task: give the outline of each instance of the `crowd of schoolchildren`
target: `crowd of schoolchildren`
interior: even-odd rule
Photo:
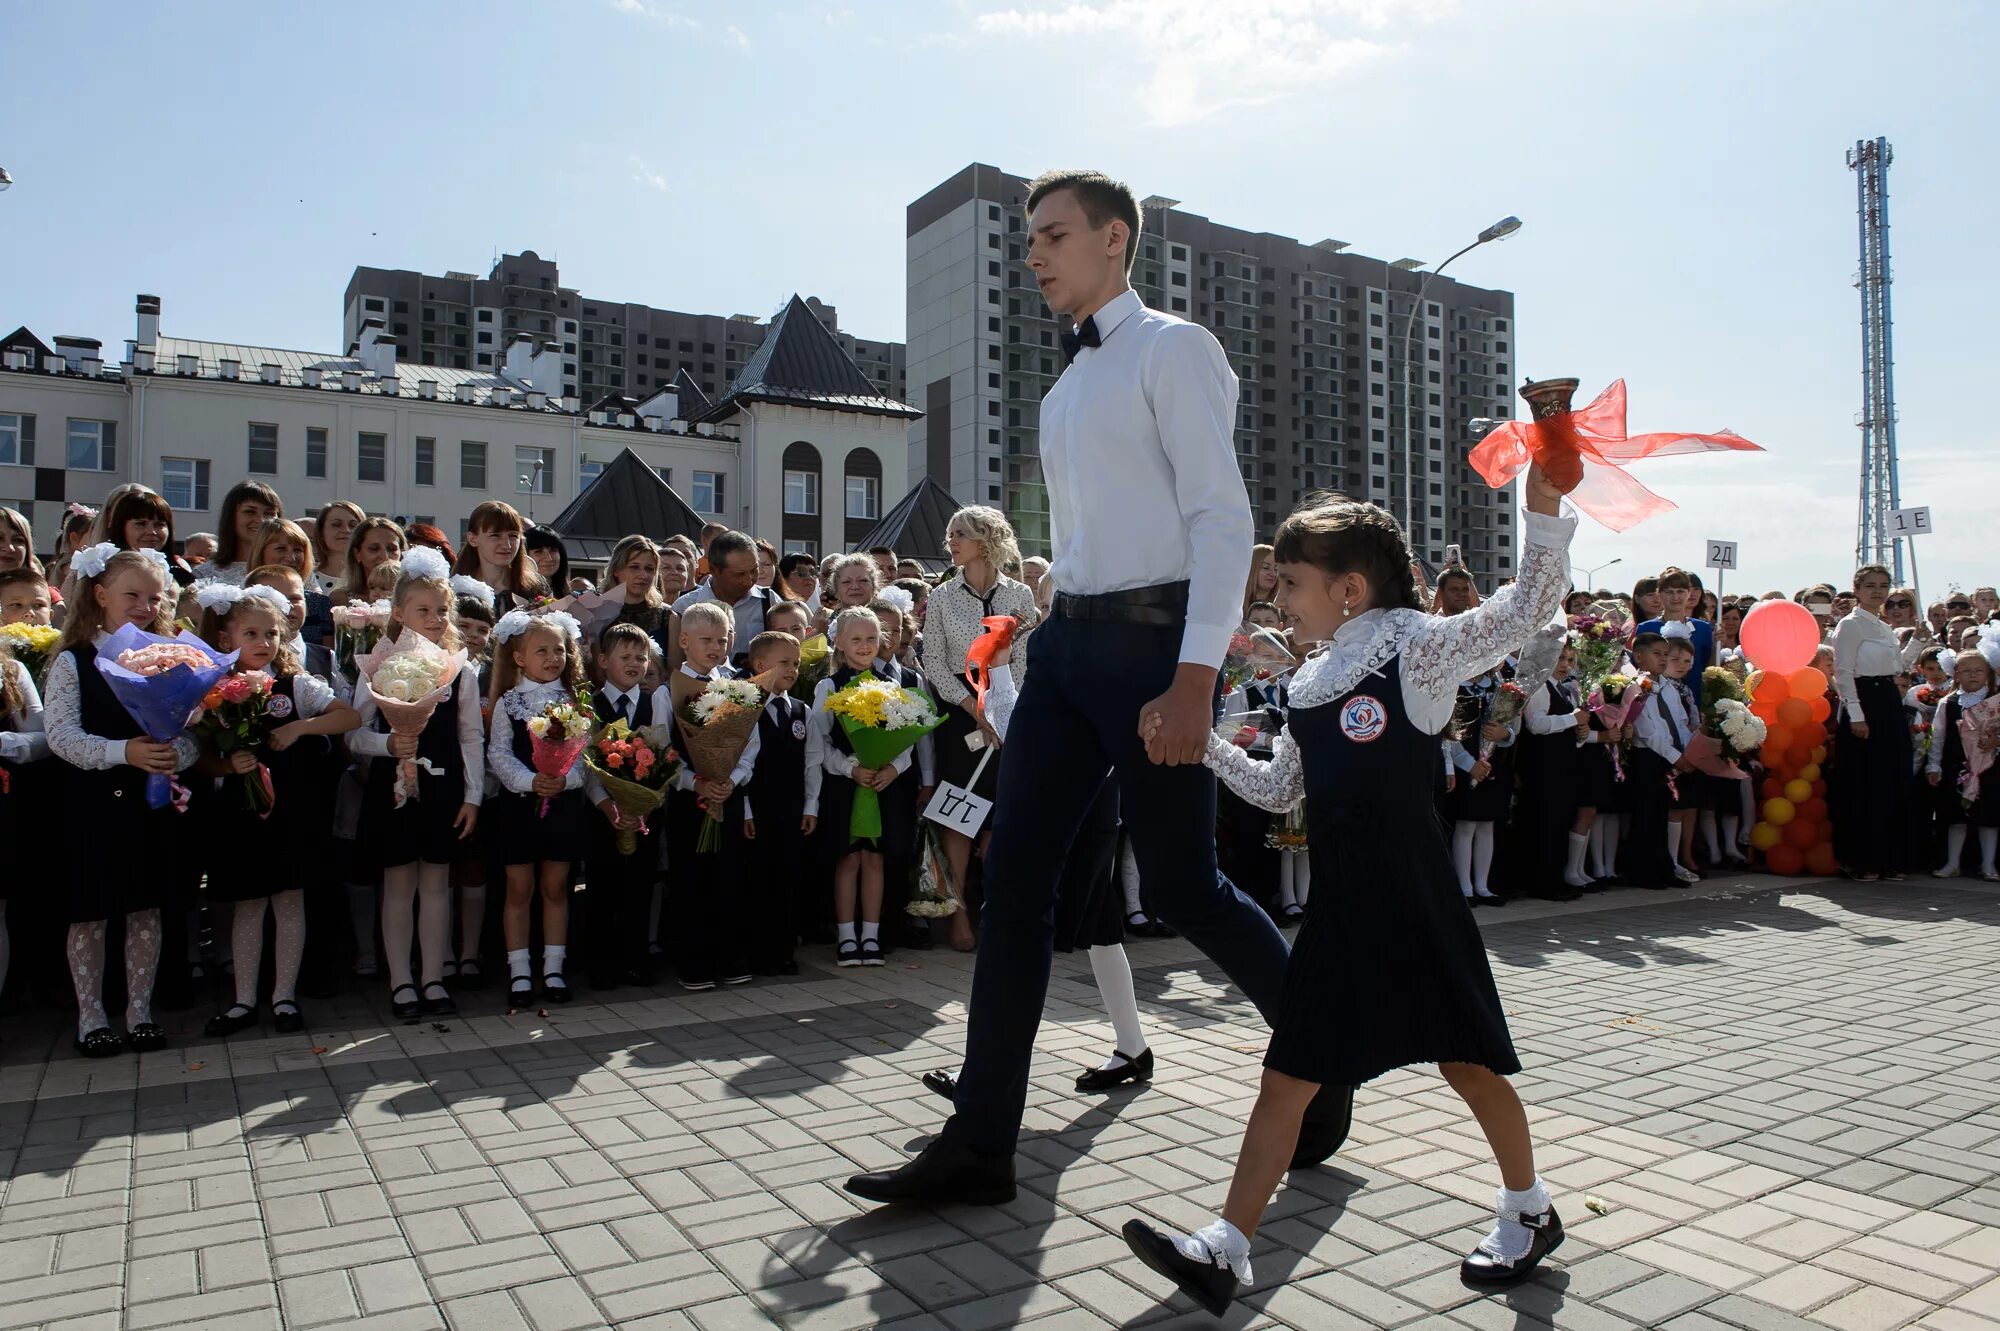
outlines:
[[[12,995],[77,1006],[77,1050],[93,1058],[167,1044],[153,1004],[185,1008],[221,995],[205,1034],[308,1025],[301,998],[332,997],[348,974],[385,977],[393,1012],[404,1019],[452,1014],[462,993],[496,985],[512,1006],[569,1001],[574,971],[600,991],[673,976],[690,991],[797,973],[796,945],[831,943],[836,966],[878,966],[893,946],[929,946],[930,924],[904,912],[927,847],[921,812],[941,780],[991,799],[994,764],[977,762],[982,737],[998,745],[966,673],[966,647],[992,615],[1012,617],[1025,638],[1050,595],[1041,561],[1021,560],[1001,514],[973,507],[952,518],[947,576],[882,549],[814,560],[714,525],[702,540],[625,538],[595,583],[572,574],[562,539],[497,501],[476,508],[459,551],[435,526],[398,524],[340,500],[296,523],[269,486],[245,481],[224,498],[221,532],[175,539],[173,509],[145,486],[121,486],[98,511],[73,507],[46,563],[24,518],[0,508],[0,626],[23,625],[0,641],[0,843],[8,847],[0,971]],[[1465,682],[1438,757],[1436,795],[1463,897],[1477,907],[1525,896],[1570,900],[1614,884],[1666,889],[1749,863],[1759,771],[1739,783],[1691,771],[1683,750],[1700,723],[1703,669],[1746,670],[1736,633],[1754,599],[1717,599],[1695,575],[1671,568],[1623,593],[1575,591],[1565,613],[1627,618],[1629,672],[1645,681],[1645,701],[1613,726],[1589,707],[1569,649],[1530,697],[1514,684],[1514,662]],[[1995,880],[2000,796],[1964,803],[1954,793],[1966,760],[1956,721],[1994,686],[2000,601],[1988,587],[1920,609],[1908,588],[1857,610],[1854,592],[1818,586],[1796,594],[1828,636],[1817,662],[1829,680],[1828,746],[1858,710],[1837,624],[1864,615],[1894,647],[1894,678],[1915,755],[1895,839],[1905,852],[1879,876],[1967,868]],[[599,724],[680,725],[668,678],[756,678],[766,693],[754,735],[726,779],[683,768],[656,814],[624,814],[585,762],[556,777],[537,770],[527,724],[553,705],[585,702]],[[126,624],[166,635],[179,624],[271,682],[269,734],[254,751],[144,734],[95,667],[97,647]],[[1282,924],[1297,924],[1312,901],[1303,809],[1272,816],[1222,791],[1217,837],[1224,870]],[[468,661],[418,735],[395,732],[340,626],[374,605],[379,636],[416,635]],[[1224,723],[1252,754],[1267,753],[1285,719],[1287,665],[1309,653],[1277,609],[1271,548],[1257,547],[1244,600],[1246,628],[1281,649],[1226,696]],[[938,733],[880,769],[861,767],[825,699],[864,673],[927,695],[946,719]],[[1089,933],[1158,936],[1129,852],[1111,855]],[[943,832],[934,851],[955,896],[977,903],[975,840]],[[1471,576],[1449,568],[1426,595],[1431,614],[1461,614],[1479,601]],[[880,836],[855,838],[848,811],[864,786],[882,807]],[[974,947],[968,906],[938,929],[960,951]],[[186,796],[154,808],[146,783],[167,775]],[[720,848],[697,848],[718,809]]]

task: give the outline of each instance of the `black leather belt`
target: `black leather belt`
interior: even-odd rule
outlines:
[[[1189,584],[1185,581],[1171,583],[1092,595],[1057,594],[1050,613],[1056,618],[1166,627],[1182,626],[1187,620]]]

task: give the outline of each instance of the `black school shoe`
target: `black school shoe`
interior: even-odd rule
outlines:
[[[458,1010],[455,1002],[446,984],[440,980],[425,984],[423,992],[422,1005],[423,1015],[433,1017],[456,1015]]]
[[[238,1004],[208,1019],[202,1032],[206,1038],[225,1038],[237,1032],[257,1026],[260,1022],[255,1006],[245,1006]]]
[[[403,984],[395,987],[392,993],[392,1015],[399,1020],[412,1020],[421,1015],[423,1006],[415,984]],[[396,997],[406,991],[412,996],[406,1000]]]
[[[852,1176],[844,1186],[847,1193],[880,1203],[1001,1205],[1015,1200],[1016,1190],[1013,1155],[984,1157],[941,1137],[933,1140],[920,1154],[896,1169]]]
[[[1142,1085],[1151,1082],[1154,1070],[1154,1059],[1152,1049],[1148,1048],[1135,1058],[1118,1051],[1114,1051],[1123,1062],[1119,1066],[1108,1069],[1091,1069],[1079,1074],[1075,1083],[1077,1091],[1091,1093],[1106,1092],[1128,1083]]]
[[[1477,1248],[1462,1261],[1460,1274],[1463,1283],[1487,1286],[1502,1286],[1518,1283],[1530,1277],[1542,1259],[1563,1243],[1564,1229],[1553,1205],[1539,1214],[1521,1214],[1517,1221],[1531,1232],[1531,1243],[1526,1255],[1512,1261],[1504,1260]]]
[[[1126,1221],[1121,1232],[1131,1251],[1149,1268],[1171,1281],[1212,1316],[1220,1318],[1226,1313],[1235,1295],[1239,1283],[1230,1266],[1192,1260],[1169,1238],[1140,1219]]]
[[[272,1010],[275,1030],[282,1034],[301,1033],[305,1029],[306,1023],[301,1010],[297,1004],[289,1000],[281,1000],[273,1003]]]
[[[170,1042],[165,1030],[154,1022],[144,1022],[130,1029],[126,1037],[127,1046],[135,1053],[151,1052],[167,1048]]]

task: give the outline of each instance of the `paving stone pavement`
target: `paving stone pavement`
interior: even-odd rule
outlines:
[[[1262,1024],[1182,942],[1143,942],[1131,948],[1161,1072],[1151,1089],[1084,1100],[1068,1084],[1110,1041],[1082,957],[1060,958],[1038,1050],[1016,1203],[1000,1209],[863,1211],[837,1187],[848,1173],[902,1160],[942,1119],[916,1074],[957,1061],[970,960],[949,952],[899,953],[881,971],[835,971],[816,954],[799,980],[696,995],[628,989],[545,1014],[502,1015],[497,994],[473,995],[464,1019],[387,1023],[379,989],[309,1006],[310,1035],[200,1040],[201,1012],[177,1014],[181,1046],[143,1059],[78,1060],[49,1013],[7,1024],[0,1052],[0,1328],[316,1327],[686,1331],[779,1326],[820,1331],[1213,1325],[1129,1256],[1115,1231],[1135,1213],[1178,1226],[1204,1222],[1219,1205],[1257,1076]],[[1292,1176],[1253,1248],[1256,1287],[1222,1323],[1227,1327],[1669,1328],[1673,1331],[1969,1331],[2000,1328],[2000,892],[1969,882],[1860,885],[1747,879],[1674,894],[1610,893],[1577,905],[1524,904],[1479,916],[1527,1072],[1518,1080],[1570,1238],[1536,1281],[1502,1296],[1462,1288],[1454,1264],[1483,1229],[1495,1179],[1476,1127],[1430,1068],[1408,1070],[1364,1087],[1351,1140],[1332,1167]]]

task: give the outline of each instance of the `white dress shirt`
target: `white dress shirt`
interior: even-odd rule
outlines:
[[[1528,698],[1523,709],[1523,718],[1527,731],[1533,735],[1548,736],[1575,731],[1575,713],[1578,709],[1574,686],[1567,681],[1553,682],[1568,705],[1567,711],[1555,711],[1552,706],[1549,685],[1545,685]]]
[[[1891,628],[1875,614],[1858,607],[1836,624],[1832,636],[1835,658],[1835,684],[1847,720],[1864,720],[1856,683],[1857,677],[1894,676],[1903,669],[1902,647]]]
[[[42,760],[49,756],[50,751],[45,731],[43,702],[30,672],[16,660],[0,656],[0,669],[10,673],[21,697],[21,706],[8,711],[5,730],[0,730],[0,756],[16,764]]]
[[[731,648],[733,657],[747,653],[751,640],[764,630],[765,614],[776,598],[773,590],[753,583],[742,599],[729,606],[734,619],[734,635]],[[712,589],[712,580],[704,578],[698,585],[675,600],[671,608],[675,615],[683,614],[691,605],[707,601],[721,602]]]
[[[1672,763],[1679,762],[1687,743],[1697,724],[1690,709],[1688,694],[1671,679],[1655,679],[1655,691],[1643,699],[1632,717],[1635,743]],[[1670,712],[1673,724],[1667,720]]]
[[[761,746],[761,733],[753,727],[746,745],[729,775],[732,785],[739,789],[747,783]],[[705,674],[683,661],[678,669],[678,673],[705,683],[711,679],[735,679],[725,665]],[[662,721],[675,715],[670,686],[663,685],[655,694],[654,712],[655,718]],[[684,761],[675,779],[674,789],[690,791],[695,789],[698,776],[692,764]]]
[[[1049,502],[1053,559],[1050,575],[1058,591],[1086,596],[1188,580],[1192,586],[1179,660],[1219,668],[1241,616],[1241,590],[1247,578],[1254,527],[1233,441],[1238,383],[1215,336],[1199,325],[1143,307],[1136,293],[1126,290],[1093,315],[1102,345],[1082,350],[1041,404],[1041,455]]]

